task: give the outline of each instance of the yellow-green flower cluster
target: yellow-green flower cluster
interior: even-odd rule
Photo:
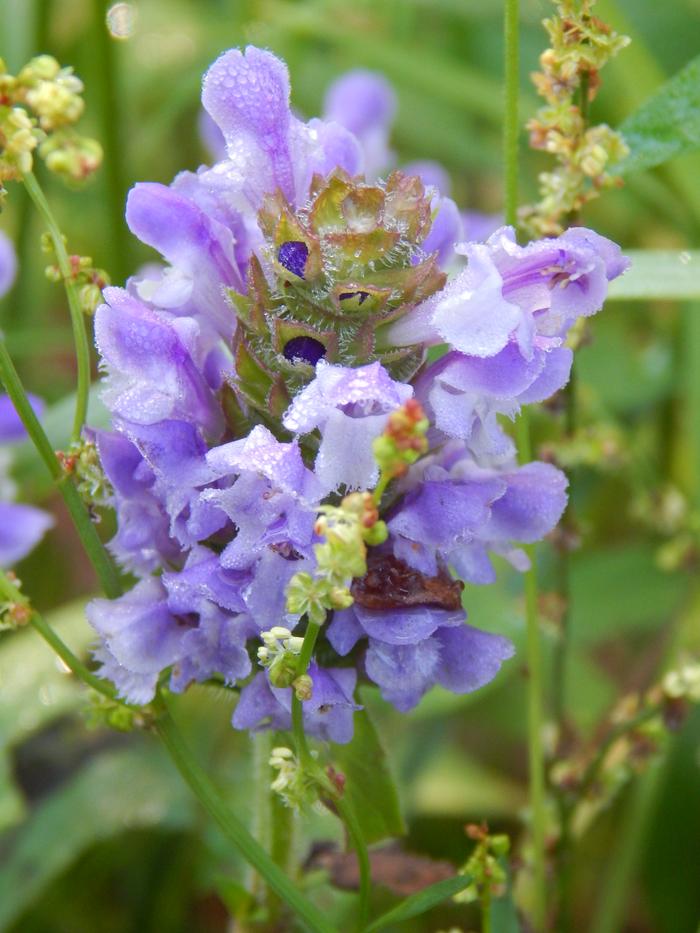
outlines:
[[[354,602],[349,587],[351,579],[364,576],[367,570],[366,560],[367,546],[378,545],[387,538],[386,524],[380,520],[373,496],[368,492],[347,495],[338,506],[323,506],[315,527],[316,534],[325,539],[314,547],[317,567],[314,575],[304,572],[297,573],[291,580],[287,589],[287,608],[290,613],[306,615],[310,622],[319,625],[324,622],[327,611],[347,608]]]
[[[588,111],[590,102],[595,98],[600,82],[599,72],[608,61],[629,43],[628,37],[618,35],[590,11],[596,0],[555,0],[556,15],[543,21],[552,45],[540,57],[541,71],[533,75],[533,82],[546,103],[528,124],[531,146],[554,155],[559,163],[555,170],[539,174],[540,198],[538,203],[524,207],[520,213],[521,224],[534,236],[561,234],[566,225],[588,201],[596,197],[602,189],[619,184],[619,180],[609,173],[609,169],[629,152],[621,135],[606,125],[589,126]]]
[[[486,824],[469,824],[466,828],[467,835],[477,843],[469,859],[459,873],[470,876],[473,880],[471,884],[455,896],[455,901],[465,903],[477,900],[484,902],[503,895],[506,888],[507,874],[500,860],[509,852],[510,842],[508,836],[501,834],[490,834]]]
[[[36,148],[50,170],[71,181],[79,181],[88,177],[100,164],[103,153],[98,142],[76,134],[73,127],[84,111],[83,84],[70,68],[62,68],[53,56],[43,55],[31,59],[15,76],[8,72],[4,61],[0,58],[0,182],[19,179],[32,170],[34,152]]]

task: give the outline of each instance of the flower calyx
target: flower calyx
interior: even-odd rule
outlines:
[[[246,295],[228,292],[240,323],[235,340],[236,388],[246,404],[267,414],[281,415],[294,395],[313,378],[318,359],[356,367],[379,359],[394,378],[407,382],[423,360],[422,346],[378,349],[375,331],[382,325],[397,319],[442,287],[445,281],[435,255],[426,256],[420,247],[432,225],[430,200],[420,179],[394,171],[383,185],[370,185],[337,169],[326,179],[314,176],[309,204],[296,211],[279,192],[267,198],[257,218],[266,240],[264,266],[255,256],[250,262]]]

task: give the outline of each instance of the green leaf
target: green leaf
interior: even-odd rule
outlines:
[[[137,747],[126,751],[108,752],[90,763],[71,781],[64,785],[34,811],[26,822],[16,829],[9,840],[3,839],[0,845],[3,869],[0,875],[0,929],[5,929],[33,902],[40,892],[90,846],[98,841],[118,834],[129,828],[150,827],[181,829],[191,825],[194,817],[193,800],[161,749],[151,743],[139,742]]]
[[[625,250],[633,264],[625,274],[611,283],[608,295],[609,301],[620,300],[632,301],[641,300],[684,300],[700,298],[700,251],[664,250]]]
[[[378,735],[367,713],[365,709],[355,714],[353,739],[348,745],[334,745],[332,758],[334,766],[346,776],[345,799],[353,810],[361,827],[365,841],[369,844],[388,838],[402,835],[405,831],[396,788]]]
[[[662,86],[658,92],[619,126],[631,153],[615,169],[616,174],[625,175],[659,166],[673,158],[700,148],[700,56],[698,56]]]
[[[4,748],[18,743],[53,720],[82,706],[85,701],[85,689],[61,664],[53,651],[31,627],[18,632],[0,635],[0,732]],[[46,620],[80,657],[95,636],[84,617],[84,601],[81,600],[49,613]]]
[[[438,904],[465,889],[473,881],[470,875],[461,875],[440,881],[407,898],[394,908],[386,913],[366,927],[365,933],[373,933],[389,926],[423,914]]]

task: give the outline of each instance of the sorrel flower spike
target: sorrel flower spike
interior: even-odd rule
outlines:
[[[236,390],[246,405],[279,417],[297,392],[313,379],[318,359],[353,367],[379,360],[394,378],[406,382],[422,364],[423,346],[378,349],[374,335],[379,326],[398,319],[444,286],[445,276],[438,268],[436,255],[426,255],[421,246],[430,231],[432,222],[430,199],[420,179],[394,171],[383,184],[371,185],[337,168],[327,179],[314,176],[309,203],[296,211],[280,191],[266,198],[257,219],[266,241],[262,262],[253,256],[248,269],[247,295],[228,291],[241,324],[235,339]]]

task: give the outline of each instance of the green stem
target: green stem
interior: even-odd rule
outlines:
[[[76,488],[64,472],[47,437],[32,408],[18,374],[6,347],[4,337],[0,332],[0,379],[12,401],[30,437],[56,484],[68,510],[84,547],[105,592],[109,598],[117,598],[122,592],[118,574],[100,538],[84,504]]]
[[[528,681],[528,733],[531,819],[532,825],[534,908],[533,920],[536,931],[544,929],[546,906],[545,849],[545,774],[542,732],[543,708],[542,695],[543,683],[538,608],[538,594],[534,550],[527,548],[532,566],[525,575]],[[518,111],[519,79],[519,0],[506,0],[504,28],[505,48],[505,98],[504,147],[505,222],[513,225],[517,224],[519,126]],[[518,419],[517,434],[521,462],[528,462],[531,458],[531,440],[527,414],[523,412]]]
[[[84,314],[81,308],[68,256],[62,235],[38,181],[32,172],[28,172],[23,177],[25,188],[47,227],[51,237],[57,262],[63,280],[68,301],[73,332],[77,365],[77,381],[76,406],[72,434],[72,439],[75,443],[80,440],[81,432],[86,419],[91,377],[90,348],[86,330]]]
[[[484,888],[484,892],[481,899],[482,927],[482,933],[491,933],[492,929],[492,899],[490,890],[487,884]]]
[[[292,700],[292,728],[295,747],[301,766],[306,767],[313,763],[313,759],[308,748],[303,722],[303,705],[293,689]],[[320,624],[309,621],[307,627],[299,657],[296,673],[297,677],[305,675],[309,666],[320,629]]]
[[[293,691],[292,702],[292,731],[296,750],[301,766],[310,772],[329,794],[340,817],[345,825],[354,847],[358,861],[359,873],[359,892],[358,929],[362,930],[367,923],[371,888],[371,868],[367,849],[360,825],[352,809],[338,793],[309,751],[303,724],[303,704]],[[309,620],[297,666],[297,677],[306,674],[320,630],[319,624]]]
[[[360,932],[366,927],[369,915],[369,911],[371,887],[371,866],[368,852],[361,827],[352,809],[342,797],[336,797],[334,801],[335,806],[348,831],[353,844],[358,862],[359,872],[359,902],[357,916],[357,928]]]
[[[518,191],[518,175],[519,125],[518,107],[519,93],[519,0],[506,0],[505,5],[504,33],[505,49],[505,105],[503,139],[504,155],[504,176],[505,220],[507,224],[513,225],[517,223]]]
[[[104,152],[103,168],[108,210],[110,261],[114,279],[121,282],[129,273],[130,241],[124,219],[124,209],[127,186],[123,170],[128,161],[124,151],[123,119],[125,82],[119,80],[118,67],[119,43],[111,37],[106,24],[106,16],[113,0],[93,0],[94,30],[96,57],[94,73],[95,81],[94,85],[99,101],[96,111],[100,120],[100,131]]]
[[[165,705],[163,700],[163,712],[156,721],[155,728],[184,779],[203,807],[219,826],[226,837],[242,855],[265,879],[269,885],[304,922],[309,929],[318,933],[335,933],[334,928],[317,908],[301,894],[298,888],[275,863],[249,832],[243,823],[229,810],[208,776],[195,759]]]
[[[4,596],[9,602],[28,608],[31,612],[29,623],[51,647],[58,656],[77,678],[93,689],[111,699],[116,700],[116,690],[112,684],[96,676],[84,665],[44,619],[41,615],[32,609],[27,598],[14,584],[5,572],[0,571],[0,595]]]
[[[592,933],[618,933],[624,923],[626,902],[629,896],[629,885],[632,878],[641,852],[645,851],[644,839],[665,771],[665,760],[653,763],[648,772],[641,777],[626,803],[624,815],[615,837],[617,843],[614,850],[614,858],[609,860],[610,869],[606,874],[597,898],[597,911],[590,929]]]

